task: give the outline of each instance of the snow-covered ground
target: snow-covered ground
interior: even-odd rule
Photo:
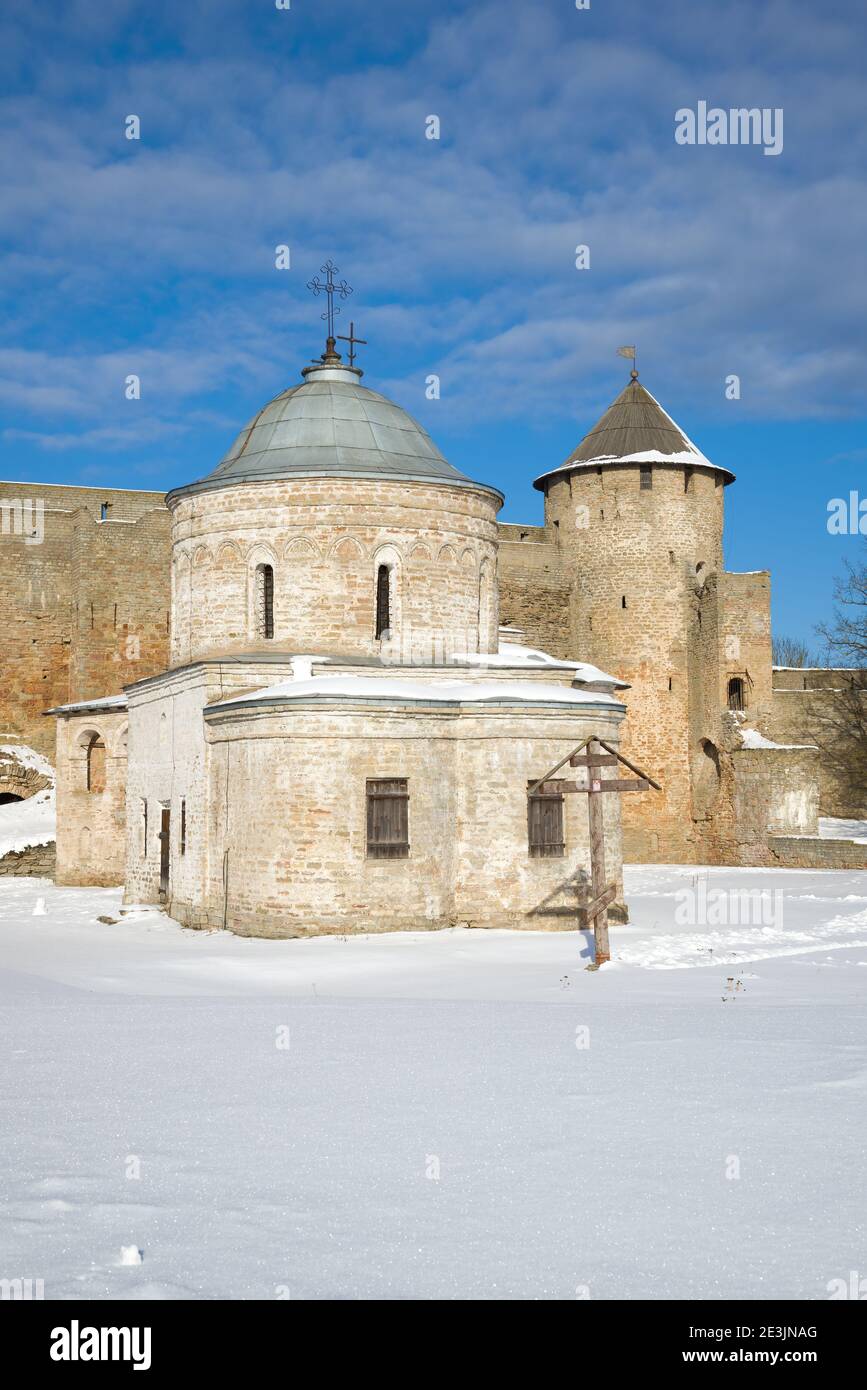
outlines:
[[[32,768],[42,775],[51,779],[52,785],[21,802],[0,805],[0,857],[12,851],[20,851],[31,846],[46,844],[56,838],[56,811],[53,767],[43,755],[23,744],[0,744],[0,755],[10,754],[23,766]]]
[[[0,1278],[43,1278],[46,1298],[576,1298],[826,1298],[828,1281],[867,1271],[864,1156],[867,1131],[867,873],[641,867],[626,874],[632,925],[612,928],[614,962],[593,974],[584,934],[456,931],[275,942],[189,932],[154,912],[108,924],[120,902],[117,890],[63,889],[33,879],[0,882],[0,1029],[3,1035]]]

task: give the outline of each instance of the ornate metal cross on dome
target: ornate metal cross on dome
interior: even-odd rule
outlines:
[[[333,276],[340,270],[329,258],[321,268],[321,273],[327,276],[324,283],[315,275],[307,286],[317,297],[321,292],[326,294],[328,302],[326,311],[320,316],[328,322],[328,338],[333,340],[335,336],[334,331],[334,316],[340,312],[339,306],[334,306],[334,294],[338,294],[344,300],[353,292],[344,279],[336,284]]]

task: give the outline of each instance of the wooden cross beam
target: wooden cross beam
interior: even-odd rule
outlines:
[[[531,787],[529,794],[550,792],[586,794],[588,798],[591,870],[591,901],[579,909],[579,925],[583,930],[593,923],[595,947],[595,961],[589,968],[594,970],[610,960],[607,908],[616,898],[616,884],[606,884],[604,829],[604,811],[599,797],[604,794],[644,791],[651,787],[660,792],[661,788],[656,781],[600,738],[587,738]],[[548,782],[567,762],[572,767],[587,769],[587,785],[581,785],[576,781]],[[603,768],[616,767],[619,762],[635,774],[634,778],[604,778]]]

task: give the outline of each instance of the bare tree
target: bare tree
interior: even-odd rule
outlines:
[[[824,641],[828,653],[827,664],[839,663],[840,685],[830,703],[824,706],[821,718],[816,719],[815,738],[838,785],[845,788],[850,812],[864,814],[867,806],[867,552],[864,559],[845,563],[845,575],[835,583],[833,622],[818,626],[817,633]]]
[[[790,668],[816,667],[821,664],[819,659],[801,639],[786,636],[772,638],[772,661],[774,666]]]
[[[821,624],[817,629],[817,633],[824,641],[830,654],[839,658],[849,666],[859,668],[867,668],[867,555],[857,562],[845,561],[845,576],[835,583],[834,595],[835,603],[833,624]]]

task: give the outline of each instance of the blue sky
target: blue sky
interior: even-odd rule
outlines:
[[[638,343],[641,379],[712,459],[739,475],[727,494],[726,565],[732,569],[771,568],[775,631],[806,638],[829,611],[833,578],[864,542],[826,532],[828,499],[866,490],[865,471],[867,148],[863,78],[867,14],[856,0],[697,3],[693,0],[593,0],[587,12],[567,0],[293,0],[287,12],[267,0],[70,0],[62,6],[4,0],[0,46],[2,141],[0,400],[4,478],[164,489],[210,471],[246,420],[323,349],[319,309],[305,285],[330,255],[355,289],[341,317],[370,341],[361,358],[366,384],[393,397],[421,419],[454,465],[507,493],[503,520],[539,522],[542,504],[531,478],[562,461],[625,383],[627,365],[614,354],[619,343]],[[674,110],[698,104],[783,108],[784,149],[776,158],[753,146],[687,147],[674,143]],[[130,372],[142,377],[142,400],[126,401],[122,384]],[[276,244],[290,244],[292,269],[274,268]],[[725,400],[725,376],[740,376],[741,400]],[[442,378],[441,400],[425,400],[426,376]],[[575,270],[575,245],[590,246],[590,270]],[[425,117],[440,116],[441,140],[425,139]],[[127,115],[140,116],[141,140],[124,138]]]

